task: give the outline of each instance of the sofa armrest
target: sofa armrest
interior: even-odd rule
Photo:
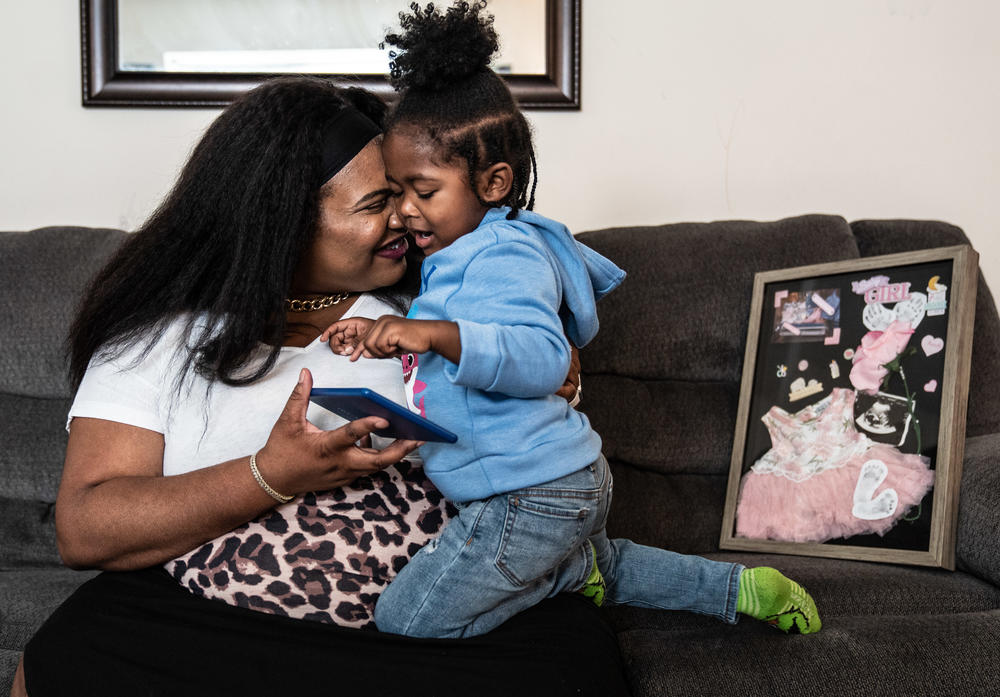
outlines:
[[[956,548],[957,563],[958,567],[1000,587],[1000,432],[966,439],[960,494]]]

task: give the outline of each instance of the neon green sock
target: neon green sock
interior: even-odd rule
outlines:
[[[737,611],[767,622],[786,632],[805,634],[818,632],[822,625],[815,603],[810,595],[797,583],[789,579],[775,569],[766,566],[743,570],[740,579],[737,603]]]
[[[583,585],[577,592],[591,599],[594,604],[599,607],[603,604],[606,588],[606,583],[598,567],[596,560],[596,551],[592,543],[588,542],[591,553],[592,565],[590,573]]]

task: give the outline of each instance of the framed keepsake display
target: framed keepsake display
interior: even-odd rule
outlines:
[[[758,273],[755,277],[736,427],[720,545],[723,549],[795,554],[954,568],[954,542],[963,451],[979,255],[967,245]]]

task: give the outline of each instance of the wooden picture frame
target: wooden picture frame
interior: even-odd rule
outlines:
[[[119,29],[117,0],[80,0],[82,103],[84,107],[224,107],[238,96],[279,73],[192,73],[122,70],[119,66]],[[545,72],[541,74],[506,74],[502,76],[523,110],[581,110],[581,0],[545,0]],[[396,96],[386,75],[321,75],[339,84],[364,87],[390,102],[394,101]]]
[[[954,568],[958,493],[962,464],[979,254],[965,245],[758,273],[755,277],[720,548]]]

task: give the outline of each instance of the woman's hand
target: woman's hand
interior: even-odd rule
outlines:
[[[348,485],[361,476],[373,473],[399,461],[421,444],[416,441],[398,440],[382,450],[358,446],[359,441],[369,442],[370,433],[388,426],[386,420],[379,417],[368,417],[351,422],[333,431],[323,431],[307,421],[306,416],[313,379],[309,370],[303,369],[300,374],[300,380],[291,394],[264,447],[257,456],[258,469],[266,482],[280,493],[291,495],[312,491],[322,491]]]
[[[570,342],[571,354],[571,361],[569,370],[565,381],[562,387],[557,390],[556,395],[561,397],[569,401],[571,406],[575,406],[579,402],[579,398],[582,391],[581,372],[581,366],[579,352],[575,345]]]

